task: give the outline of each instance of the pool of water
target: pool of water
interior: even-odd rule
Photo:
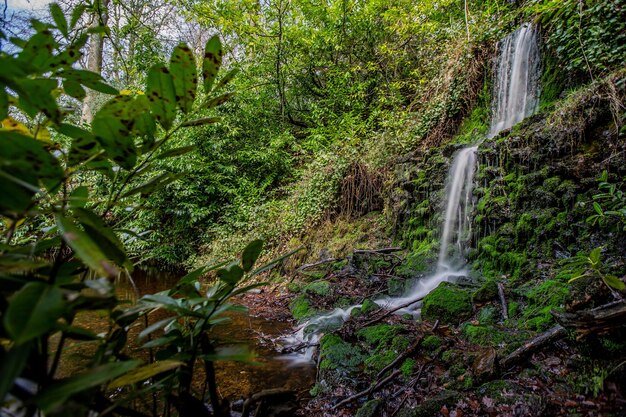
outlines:
[[[221,396],[232,401],[245,398],[256,392],[274,388],[285,388],[304,394],[311,388],[315,381],[315,367],[310,364],[295,365],[281,357],[277,350],[278,342],[282,336],[293,331],[289,323],[256,317],[248,313],[231,313],[229,321],[214,328],[212,336],[228,345],[243,347],[254,353],[254,363],[244,363],[232,361],[219,361],[215,363],[217,383]],[[182,274],[153,270],[133,272],[132,281],[121,277],[116,283],[116,291],[120,300],[134,301],[140,296],[170,289],[177,281]],[[66,353],[59,369],[59,376],[68,376],[80,371],[90,356],[96,350],[93,344],[76,342],[66,344]],[[77,317],[76,324],[86,327],[97,333],[108,331],[108,324],[105,317],[94,312],[87,312]],[[138,347],[134,342],[134,336],[142,329],[138,327],[129,334],[129,349],[132,353]],[[204,376],[201,370],[202,366],[198,366],[199,373],[194,385],[198,386],[202,384]],[[153,322],[160,319],[157,314],[149,320]]]

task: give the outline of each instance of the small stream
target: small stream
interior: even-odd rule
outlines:
[[[245,346],[255,354],[255,364],[251,364],[232,361],[219,361],[215,363],[217,381],[220,395],[232,402],[249,397],[253,393],[272,388],[285,388],[300,393],[305,393],[314,385],[316,369],[311,363],[304,363],[295,365],[280,357],[274,348],[274,343],[293,330],[289,323],[252,316],[247,313],[231,313],[229,321],[214,328],[213,336],[217,339],[237,347]],[[134,301],[140,296],[166,290],[172,287],[183,274],[149,269],[151,270],[136,270],[133,274],[133,284],[126,278],[119,278],[116,283],[116,292],[120,300]],[[59,370],[60,376],[68,376],[80,370],[95,350],[95,346],[79,342],[67,345],[67,355]],[[107,331],[108,327],[106,318],[94,312],[88,312],[77,317],[77,323],[97,333]],[[136,335],[141,329],[130,331],[128,345],[131,352],[137,349],[135,342]],[[203,383],[203,372],[199,377],[198,386]],[[158,320],[158,317],[151,317],[151,322]]]

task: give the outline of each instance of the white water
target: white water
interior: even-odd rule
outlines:
[[[422,298],[444,281],[453,281],[462,276],[466,276],[464,253],[465,244],[470,234],[471,223],[470,218],[472,207],[472,190],[473,180],[476,164],[476,155],[477,147],[469,147],[461,150],[456,156],[448,174],[446,193],[447,199],[441,238],[442,245],[435,273],[419,280],[404,296],[395,298],[385,297],[375,300],[377,304],[388,309],[394,308]],[[292,346],[304,345],[303,354],[293,354],[286,357],[296,363],[312,361],[316,346],[324,332],[341,326],[343,322],[349,318],[352,311],[362,305],[354,305],[344,309],[338,308],[329,313],[315,317],[302,324],[294,335],[283,338],[286,344]],[[421,301],[416,302],[398,311],[400,313],[418,314],[421,306]]]
[[[530,24],[525,24],[502,40],[499,44],[499,57],[495,73],[493,114],[489,137],[493,137],[503,130],[510,128],[535,112],[539,101],[539,84],[540,72],[539,37],[537,28]]]
[[[455,157],[447,178],[444,219],[441,229],[441,244],[436,272],[417,281],[411,290],[401,297],[384,297],[374,301],[389,310],[422,298],[444,281],[454,281],[458,278],[467,275],[465,252],[471,233],[472,192],[476,161],[477,146],[461,149]],[[501,41],[500,56],[496,72],[493,115],[489,137],[511,127],[536,111],[539,94],[539,68],[540,64],[537,29],[527,23]],[[292,346],[303,346],[302,352],[285,356],[295,363],[312,362],[316,347],[324,332],[340,327],[342,323],[350,317],[352,311],[362,305],[355,305],[344,309],[338,308],[327,314],[315,317],[301,325],[296,333],[283,339],[286,344]],[[398,311],[399,314],[408,313],[415,315],[419,314],[422,301],[418,301]]]

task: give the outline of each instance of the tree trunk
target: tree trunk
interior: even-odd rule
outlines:
[[[95,33],[90,36],[88,53],[87,70],[100,74],[102,70],[104,37],[101,33]],[[81,113],[81,123],[90,124],[93,119],[95,107],[95,90],[87,89]],[[96,4],[98,5],[96,14],[92,23],[91,28],[96,28],[100,26],[106,26],[108,22],[108,13],[107,8],[109,4],[110,0],[102,0]]]

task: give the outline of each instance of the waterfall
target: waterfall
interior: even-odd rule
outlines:
[[[530,24],[525,24],[509,35],[499,43],[499,57],[495,71],[493,114],[489,137],[493,137],[503,130],[510,128],[535,112],[538,106],[540,70],[539,37],[537,28]]]
[[[460,277],[467,275],[465,255],[466,243],[471,239],[471,214],[473,207],[472,192],[476,163],[477,145],[460,150],[454,158],[446,180],[444,218],[441,227],[441,244],[436,272],[419,280],[403,297],[383,297],[374,301],[379,305],[388,308],[397,308],[422,298],[444,281],[453,281]],[[492,124],[488,137],[493,137],[501,131],[511,127],[536,111],[538,103],[539,91],[540,62],[537,30],[533,25],[525,24],[501,41],[499,47],[500,54],[496,70]],[[315,347],[324,332],[340,327],[343,322],[349,318],[352,310],[362,305],[355,305],[347,308],[338,308],[326,314],[315,317],[302,324],[295,334],[284,338],[285,343],[292,346],[301,346],[305,353],[287,356],[296,363],[312,361]],[[421,302],[416,301],[397,312],[415,314],[419,313]]]
[[[465,243],[471,234],[472,188],[476,164],[476,158],[477,146],[461,149],[455,157],[448,174],[446,190],[446,205],[442,227],[441,242],[441,248],[435,273],[419,280],[404,296],[395,298],[385,297],[374,300],[378,305],[388,308],[398,307],[423,297],[444,281],[451,281],[461,276],[466,276],[464,253]],[[295,363],[302,362],[308,362],[312,360],[316,345],[325,331],[340,327],[343,322],[349,318],[352,310],[362,305],[354,305],[347,308],[338,308],[326,314],[315,317],[302,324],[295,334],[284,338],[285,343],[292,346],[304,346],[304,354],[295,354],[285,356]],[[421,302],[417,301],[398,312],[415,314],[419,312]],[[449,246],[454,242],[452,250]]]

